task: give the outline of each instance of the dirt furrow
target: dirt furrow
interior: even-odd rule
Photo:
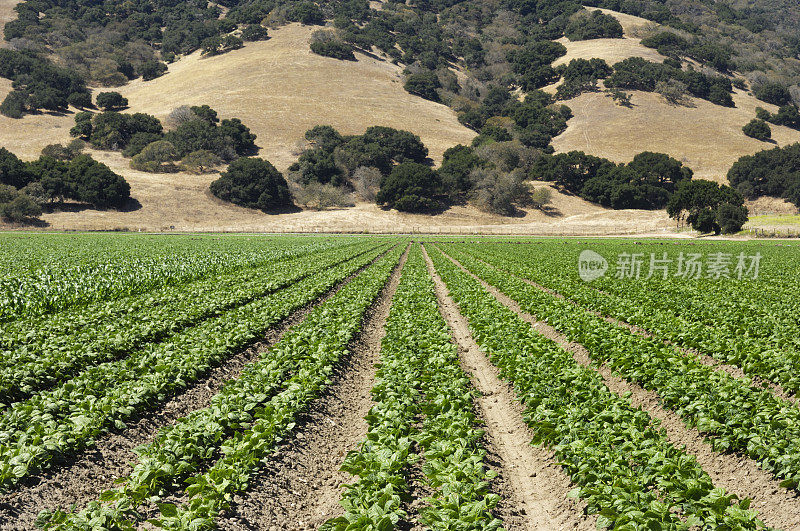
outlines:
[[[591,530],[595,528],[595,518],[584,515],[584,503],[566,496],[573,486],[568,476],[556,465],[553,454],[546,449],[530,445],[534,436],[523,420],[523,406],[517,401],[512,388],[498,377],[498,372],[481,350],[470,333],[468,323],[448,293],[447,288],[436,272],[430,259],[425,252],[426,262],[436,285],[436,293],[442,314],[450,327],[460,352],[462,364],[480,393],[477,405],[482,418],[486,424],[490,452],[498,461],[501,478],[501,503],[497,510],[507,529],[552,530],[579,529]]]
[[[658,394],[614,375],[609,367],[602,365],[597,370],[610,390],[620,395],[630,392],[630,401],[633,406],[641,409],[660,421],[660,425],[665,429],[667,440],[676,447],[683,447],[688,454],[693,455],[704,470],[708,473],[715,485],[744,498],[752,498],[751,508],[757,510],[761,519],[769,526],[781,529],[800,529],[800,497],[795,493],[779,486],[779,482],[749,458],[736,454],[723,454],[713,451],[696,429],[687,427],[677,414],[662,407]],[[447,256],[453,263],[479,282],[503,304],[517,314],[537,331],[571,353],[576,361],[585,367],[590,367],[591,359],[587,350],[582,345],[570,341],[550,325],[525,312],[515,301],[464,268],[456,259]]]
[[[368,428],[365,417],[372,406],[371,393],[375,378],[376,366],[380,359],[380,345],[385,333],[384,327],[408,252],[407,249],[379,297],[368,311],[364,326],[349,348],[350,354],[342,362],[322,396],[311,404],[309,411],[299,418],[292,436],[278,447],[274,457],[252,480],[248,491],[235,498],[232,509],[218,521],[219,528],[228,531],[251,530],[305,530],[316,529],[329,518],[338,516],[343,510],[339,504],[343,484],[355,479],[340,468],[348,451],[357,449],[359,444],[366,436]]]
[[[714,369],[723,371],[736,378],[749,379],[754,386],[771,392],[780,398],[800,406],[800,399],[783,389],[780,385],[756,376],[747,375],[740,367],[724,363],[695,349],[682,347],[664,338],[663,343],[672,346],[685,354],[695,357],[699,362]],[[650,338],[657,337],[651,332],[641,327],[613,317],[605,315],[599,312],[582,307],[578,302],[566,297],[562,294],[538,283],[514,274],[506,270],[498,268],[476,257],[476,259],[486,265],[499,270],[518,279],[527,284],[568,302],[612,324],[623,327],[635,334]],[[605,291],[596,289],[601,294],[608,295]]]
[[[317,306],[330,298],[368,265],[335,285],[323,296],[297,310],[270,330],[263,339],[246,350],[226,360],[224,364],[211,370],[207,376],[173,397],[156,411],[151,411],[129,421],[125,430],[112,432],[101,437],[94,446],[74,456],[61,458],[47,471],[24,480],[11,493],[0,495],[0,531],[35,529],[34,523],[40,511],[68,508],[74,504],[80,509],[113,485],[115,479],[128,475],[138,459],[133,449],[152,440],[158,431],[194,411],[206,407],[226,382],[239,376],[246,365],[254,361],[281,339],[288,329],[300,322]]]

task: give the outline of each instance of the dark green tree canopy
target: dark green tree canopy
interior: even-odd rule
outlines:
[[[706,233],[713,232],[717,234],[721,232],[730,233],[738,232],[748,219],[747,212],[743,198],[739,192],[727,185],[722,185],[706,180],[693,180],[683,182],[679,185],[667,204],[667,211],[671,218],[680,219],[685,217],[687,222],[696,230]]]
[[[227,171],[221,174],[220,178],[212,182],[210,188],[212,194],[221,199],[242,206],[261,210],[267,212],[288,207],[293,205],[287,183],[283,176],[272,164],[265,160],[257,158],[239,158],[230,164]]]
[[[15,155],[5,148],[0,148],[0,184],[12,186],[16,188],[22,188],[33,180],[26,165]]]
[[[96,103],[98,107],[106,111],[118,110],[128,106],[128,102],[127,98],[125,98],[118,92],[100,92],[96,98]]]
[[[763,141],[769,141],[771,138],[771,129],[765,121],[756,118],[752,120],[742,128],[745,135],[752,138]]]
[[[389,175],[382,179],[377,197],[378,204],[406,212],[420,212],[432,210],[437,206],[436,196],[441,193],[441,182],[437,173],[428,166],[412,162],[404,162],[394,167]]]

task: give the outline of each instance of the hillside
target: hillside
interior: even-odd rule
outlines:
[[[419,135],[437,162],[446,149],[458,143],[468,144],[476,134],[458,123],[450,108],[411,95],[402,88],[399,68],[391,63],[360,54],[356,62],[331,59],[311,53],[307,45],[314,27],[292,24],[270,32],[271,37],[268,41],[249,43],[244,49],[205,59],[197,52],[174,64],[167,75],[148,82],[137,80],[119,90],[130,101],[131,109],[164,118],[170,111],[181,105],[209,104],[223,115],[240,117],[257,136],[262,155],[282,170],[296,159],[296,145],[306,131],[316,125],[329,123],[344,134],[360,134],[369,125],[384,125],[411,131]]]
[[[734,90],[734,108],[723,107],[698,98],[688,97],[685,105],[671,105],[656,93],[632,91],[632,108],[617,105],[602,93],[586,93],[565,102],[573,111],[574,117],[569,121],[567,130],[552,141],[557,153],[578,150],[618,162],[626,162],[642,151],[666,152],[694,170],[695,177],[726,183],[727,170],[739,157],[778,145],[784,145],[800,141],[800,132],[787,127],[771,125],[775,145],[744,136],[741,128],[755,117],[755,107],[762,107],[774,113],[777,107],[758,100],[743,90]],[[651,61],[660,61],[664,58],[654,50],[641,45],[636,32],[653,24],[647,20],[607,10],[603,10],[619,19],[625,31],[624,39],[600,39],[572,42],[560,40],[567,48],[567,55],[557,60],[556,65],[576,58],[603,58],[610,64],[631,57],[641,57]]]
[[[0,0],[0,40],[2,40],[3,32],[3,28],[6,23],[16,18],[16,14],[13,9],[18,2],[17,0]]]
[[[385,125],[418,133],[437,163],[446,149],[457,144],[469,144],[476,133],[460,124],[451,108],[411,95],[402,88],[401,68],[376,56],[357,53],[357,61],[341,61],[312,54],[307,46],[314,27],[294,23],[270,31],[270,39],[221,55],[206,58],[195,52],[170,65],[168,74],[151,81],[136,80],[118,89],[130,102],[129,112],[144,112],[162,118],[179,105],[210,104],[224,117],[240,117],[258,137],[259,155],[284,170],[295,160],[303,144],[303,133],[314,125],[329,124],[346,134],[358,134],[371,125]],[[137,207],[128,212],[85,210],[44,214],[43,219],[54,229],[78,229],[286,231],[462,231],[602,234],[672,230],[672,224],[663,212],[607,210],[576,197],[555,193],[551,211],[528,210],[524,217],[508,218],[486,214],[468,206],[454,207],[434,218],[384,211],[374,205],[360,204],[353,208],[268,216],[221,202],[209,194],[208,185],[217,175],[153,174],[130,170],[127,160],[117,153],[92,151],[92,155],[129,180]],[[602,93],[587,93],[565,102],[575,115],[567,123],[567,130],[552,141],[557,152],[579,150],[623,163],[645,150],[667,153],[693,169],[697,177],[723,182],[729,166],[740,157],[772,146],[744,136],[740,128],[754,117],[756,105],[776,110],[739,89],[734,93],[735,108],[726,108],[693,97],[684,105],[669,105],[656,93],[632,91],[632,108],[620,107]],[[640,44],[640,36],[655,27],[652,21],[603,9],[618,19],[626,32],[623,39],[561,40],[568,53],[554,62],[556,66],[577,58],[601,58],[612,64],[632,56],[659,62],[665,57]],[[0,145],[27,159],[36,158],[44,145],[68,141],[73,114],[45,113],[14,120],[0,115]],[[800,132],[773,125],[773,137],[779,145],[800,141]],[[11,2],[0,1],[0,16],[12,16]],[[0,78],[0,100],[10,89],[11,82]]]

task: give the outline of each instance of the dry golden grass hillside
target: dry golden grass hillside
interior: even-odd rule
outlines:
[[[459,143],[468,144],[476,133],[460,125],[451,109],[413,96],[403,90],[398,66],[360,54],[356,62],[339,61],[311,54],[307,43],[314,28],[295,24],[271,31],[271,39],[221,56],[205,58],[196,53],[171,65],[167,75],[147,83],[139,80],[119,89],[130,101],[130,112],[146,112],[162,118],[180,104],[210,104],[224,117],[240,117],[258,136],[259,154],[283,170],[294,161],[305,131],[316,124],[330,124],[344,133],[361,133],[369,125],[385,125],[416,132],[438,162],[445,149]],[[43,216],[53,229],[76,229],[296,231],[470,231],[550,234],[659,233],[673,226],[663,212],[609,211],[572,196],[555,193],[550,212],[528,211],[524,217],[505,218],[484,214],[470,207],[455,207],[436,217],[407,215],[383,211],[374,205],[360,204],[354,208],[320,212],[310,211],[272,216],[222,203],[208,194],[208,185],[216,175],[150,174],[133,171],[118,153],[91,152],[131,182],[133,196],[142,206],[129,212],[56,212]],[[736,94],[737,109],[727,109],[696,99],[687,107],[669,106],[655,94],[633,93],[633,109],[619,107],[602,94],[585,94],[568,102],[575,115],[566,131],[553,142],[558,151],[578,149],[622,162],[645,150],[666,152],[686,162],[700,177],[723,180],[729,165],[739,157],[771,146],[743,136],[740,128],[754,116],[756,104],[770,107],[745,94]],[[0,116],[0,144],[26,159],[35,158],[46,144],[68,141],[74,115],[43,114],[14,120]],[[569,54],[563,59],[601,57],[611,63],[633,56],[663,60],[655,51],[642,46],[637,38],[653,24],[642,19],[611,12],[621,20],[626,38],[565,43]],[[800,133],[775,126],[773,135],[780,145],[800,140]],[[13,18],[12,1],[0,0],[0,17]],[[10,89],[10,82],[0,79],[0,98]]]
[[[735,108],[722,107],[701,99],[689,98],[686,105],[671,105],[656,93],[632,92],[632,108],[620,107],[602,93],[587,93],[565,102],[572,109],[574,116],[568,123],[568,129],[552,142],[557,152],[579,150],[619,162],[626,162],[642,151],[653,151],[666,153],[680,160],[694,170],[696,177],[725,183],[728,169],[738,158],[777,145],[756,140],[743,135],[742,127],[755,117],[755,108],[760,106],[774,112],[776,107],[757,100],[746,92],[737,90],[734,96]],[[609,64],[635,55],[656,62],[664,59],[655,50],[642,46],[636,36],[654,27],[653,23],[640,18],[607,10],[601,10],[618,18],[625,32],[624,39],[601,39],[573,42],[564,41],[569,53],[561,62],[577,58],[604,58]],[[800,132],[784,127],[772,125],[773,138],[779,146],[800,141]]]
[[[731,165],[742,156],[775,146],[746,136],[742,132],[742,127],[755,117],[755,108],[760,105],[774,112],[775,108],[739,91],[734,94],[735,108],[722,107],[703,100],[692,98],[687,106],[667,104],[659,94],[633,91],[632,96],[632,108],[618,106],[603,93],[587,93],[566,102],[574,113],[565,132],[553,140],[553,144],[557,152],[579,150],[619,162],[629,162],[638,152],[651,151],[667,153],[692,168],[696,177],[727,183],[726,174]],[[780,146],[800,141],[800,132],[784,127],[772,125],[773,138]]]
[[[259,154],[283,169],[296,159],[296,149],[308,127],[328,123],[345,133],[359,133],[371,125],[386,125],[419,133],[437,162],[445,149],[459,143],[468,144],[476,133],[460,125],[451,109],[413,96],[403,90],[397,66],[361,55],[357,62],[344,62],[314,55],[307,49],[312,28],[292,25],[271,32],[272,39],[220,56],[202,59],[197,53],[173,64],[166,76],[150,82],[137,81],[119,90],[130,100],[130,112],[148,112],[162,118],[178,105],[208,103],[225,117],[238,116],[258,135]],[[659,231],[666,225],[660,214],[651,212],[617,213],[589,204],[577,197],[555,193],[549,212],[529,211],[524,217],[506,218],[486,214],[469,207],[455,207],[438,216],[410,215],[382,210],[371,204],[359,204],[354,208],[326,211],[303,211],[292,214],[270,215],[220,202],[208,193],[208,185],[217,175],[151,174],[130,170],[127,160],[117,153],[94,151],[90,154],[127,178],[140,207],[129,212],[91,210],[49,213],[42,216],[51,229],[80,230],[107,229],[205,231],[243,231],[500,232],[566,234],[598,234],[629,231],[631,216],[637,229]],[[35,158],[46,144],[68,141],[74,117],[43,114],[14,120],[0,116],[0,144],[27,159]]]
[[[345,134],[359,134],[369,125],[384,125],[411,131],[419,135],[429,148],[434,159],[439,160],[446,149],[458,143],[468,144],[476,134],[458,122],[453,111],[447,107],[411,95],[403,89],[399,68],[387,62],[360,55],[357,62],[335,60],[311,53],[308,44],[313,27],[293,24],[271,31],[271,40],[249,44],[243,49],[220,56],[204,58],[195,53],[173,65],[168,74],[150,82],[136,81],[120,90],[130,100],[131,108],[162,118],[180,104],[209,104],[225,116],[237,116],[257,134],[262,155],[282,170],[296,159],[295,147],[305,131],[318,124],[330,124]]]
[[[2,42],[3,32],[3,28],[6,22],[8,22],[16,18],[16,13],[13,9],[18,2],[18,0],[0,0],[0,42]]]

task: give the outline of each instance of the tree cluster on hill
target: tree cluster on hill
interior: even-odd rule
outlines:
[[[311,51],[319,55],[342,60],[356,61],[352,45],[343,41],[334,30],[316,30],[312,35],[310,45]]]
[[[592,92],[598,90],[597,84],[599,79],[603,79],[612,74],[613,70],[603,59],[594,58],[590,59],[573,59],[567,64],[563,64],[556,68],[556,72],[563,78],[563,82],[558,86],[555,97],[559,100],[565,100],[573,98],[584,92]]]
[[[236,160],[230,164],[226,172],[222,173],[219,179],[212,182],[210,186],[211,193],[221,199],[243,207],[258,209],[267,212],[291,206],[292,202],[287,182],[283,176],[272,164],[265,160],[257,158],[244,157]]]
[[[696,230],[703,233],[728,234],[739,232],[748,220],[748,212],[741,194],[729,186],[719,184],[705,180],[688,180],[680,183],[667,204],[667,212],[672,219],[684,220]]]
[[[89,92],[80,76],[68,69],[55,66],[48,60],[32,52],[21,52],[0,48],[0,77],[12,80],[13,89],[0,105],[0,113],[11,118],[21,118],[24,114],[37,112],[43,109],[53,111],[65,111],[69,104],[91,104]]]
[[[776,113],[772,113],[761,107],[756,107],[756,119],[778,125],[789,127],[793,129],[800,130],[800,113],[797,106],[792,103],[790,103],[779,108]]]
[[[607,15],[596,9],[590,14],[584,11],[576,13],[564,29],[564,33],[567,38],[572,41],[605,38],[621,38],[623,35],[623,28],[617,19],[611,15]]]
[[[40,158],[31,162],[24,162],[4,148],[0,148],[0,209],[0,215],[9,221],[24,222],[34,219],[40,215],[42,206],[70,200],[88,204],[96,208],[123,208],[130,198],[130,185],[122,178],[105,165],[81,153],[78,146],[51,145],[45,148]]]
[[[559,188],[578,195],[587,200],[615,209],[656,209],[664,207],[681,182],[692,180],[692,171],[680,162],[662,153],[643,152],[635,156],[632,161],[626,164],[617,164],[607,159],[588,155],[578,150],[567,153],[540,157],[534,165],[530,174],[532,178],[552,182]]]
[[[730,79],[723,76],[712,76],[693,69],[685,70],[666,64],[656,63],[637,57],[632,57],[624,60],[613,65],[614,72],[604,81],[607,87],[651,92],[656,91],[660,83],[680,82],[689,94],[719,105],[730,107],[734,106],[732,95],[733,87]]]
[[[89,5],[77,0],[26,0],[17,5],[18,18],[6,25],[5,36],[16,49],[56,54],[59,62],[83,79],[106,86],[116,86],[140,75],[147,79],[160,75],[175,57],[201,48],[212,54],[236,48],[245,40],[266,38],[264,26],[276,26],[293,21],[316,25],[333,18],[336,38],[311,41],[316,53],[350,60],[352,47],[370,52],[374,47],[408,69],[408,75],[436,74],[442,87],[435,87],[430,76],[415,79],[407,86],[432,97],[431,85],[437,94],[436,100],[457,107],[466,99],[479,104],[488,85],[520,86],[529,91],[557,80],[550,63],[564,51],[554,40],[566,35],[571,38],[617,37],[622,29],[614,17],[584,10],[583,5],[619,10],[670,26],[671,36],[654,36],[651,44],[675,56],[690,57],[719,69],[749,72],[767,68],[787,86],[800,81],[800,70],[795,59],[800,51],[800,42],[795,29],[800,20],[800,8],[790,0],[762,0],[758,7],[734,8],[725,3],[688,0],[584,0],[529,0],[491,4],[481,0],[432,0],[414,3],[384,2],[380,10],[371,9],[368,0],[225,0],[219,3],[175,2],[167,0]],[[467,87],[443,82],[457,65],[468,75]],[[20,107],[18,93],[9,101],[9,107]]]
[[[178,108],[170,116],[173,129],[165,132],[163,124],[156,117],[142,113],[131,114],[109,111],[100,113],[82,112],[75,115],[75,126],[70,130],[71,135],[83,139],[98,149],[119,150],[127,157],[132,157],[131,166],[135,169],[151,172],[175,171],[181,167],[194,172],[212,168],[220,164],[256,152],[255,135],[237,118],[219,120],[216,110],[204,105]],[[181,166],[175,162],[184,160]]]
[[[767,141],[771,140],[771,129],[767,123],[763,120],[757,119],[753,119],[742,128],[745,135],[752,138],[763,141]]]
[[[660,31],[642,39],[641,44],[648,47],[656,49],[659,53],[667,57],[678,58],[690,58],[713,67],[722,72],[730,72],[735,66],[732,60],[733,53],[731,47],[714,42],[703,42],[697,35],[689,39],[670,31]]]
[[[527,205],[544,207],[550,199],[545,192],[533,193],[525,182],[528,168],[540,151],[523,145],[517,140],[491,141],[475,146],[456,146],[445,151],[441,167],[433,170],[427,149],[416,134],[385,127],[369,127],[363,135],[344,136],[330,126],[316,126],[305,133],[310,145],[289,169],[288,176],[297,203],[318,208],[326,206],[345,206],[351,202],[347,195],[354,193],[365,200],[406,212],[433,212],[450,204],[471,201],[478,207],[491,212],[507,215],[515,213],[518,206]]]
[[[727,175],[729,183],[733,187],[747,199],[754,199],[763,196],[783,197],[800,208],[800,142],[783,147],[777,147],[750,155],[741,157],[730,169]]]
[[[481,133],[476,143],[482,143],[484,138],[491,141],[518,139],[523,145],[548,151],[552,149],[549,145],[551,140],[566,129],[568,119],[572,117],[572,111],[566,106],[556,106],[554,100],[550,95],[538,90],[528,93],[521,103],[506,87],[492,86],[479,106],[471,106],[459,114],[459,122]],[[511,138],[496,138],[498,133],[502,135],[498,130],[497,122],[505,125],[506,132]]]

